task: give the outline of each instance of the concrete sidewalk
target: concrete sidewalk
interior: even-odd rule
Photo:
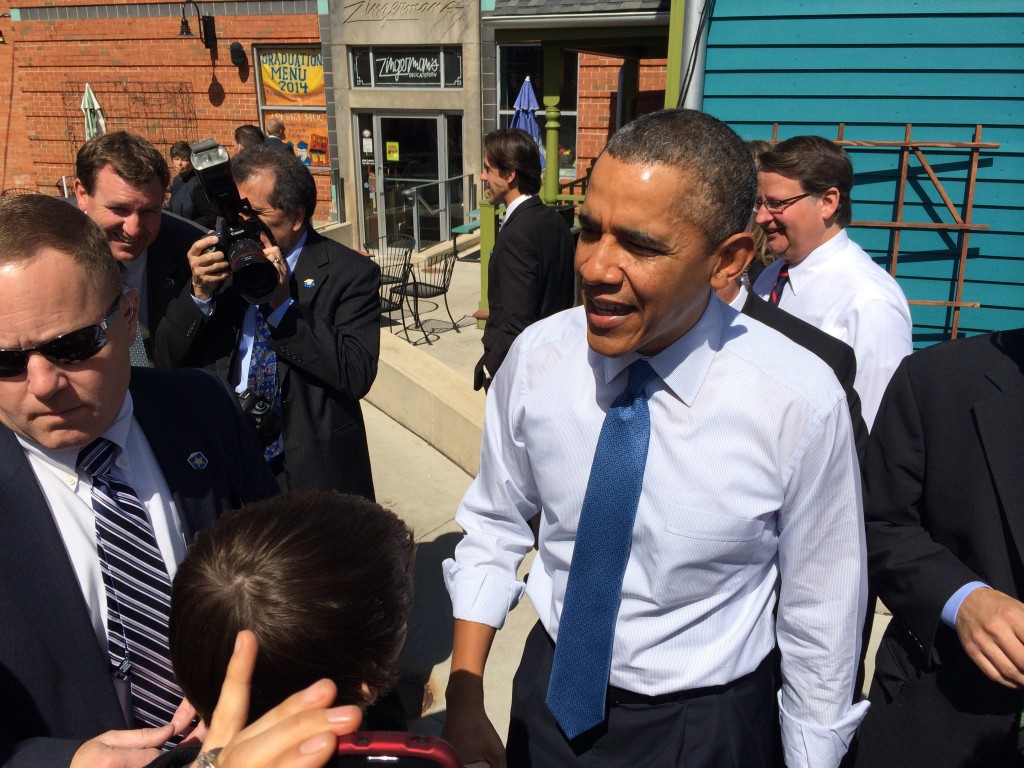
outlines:
[[[378,502],[399,514],[412,528],[418,544],[415,572],[415,598],[402,664],[405,676],[424,682],[422,718],[409,724],[414,731],[439,736],[445,713],[444,693],[449,673],[453,623],[450,603],[441,572],[441,562],[451,556],[463,533],[454,520],[457,506],[476,473],[483,416],[484,394],[472,391],[472,371],[482,352],[481,335],[472,316],[478,307],[480,292],[480,263],[471,252],[457,261],[448,295],[449,308],[460,329],[440,332],[431,345],[423,343],[423,333],[410,329],[407,344],[396,314],[393,326],[382,317],[382,352],[377,382],[363,404]],[[523,600],[497,635],[485,677],[485,700],[489,716],[502,738],[507,734],[512,680],[526,635],[537,619],[529,600]],[[421,315],[429,329],[450,323],[443,306],[421,301]],[[418,696],[417,687],[403,684],[403,699]],[[415,708],[415,702],[408,701],[407,710]]]

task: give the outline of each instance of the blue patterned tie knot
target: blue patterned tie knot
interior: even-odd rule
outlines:
[[[546,703],[567,737],[572,739],[604,721],[614,635],[622,587],[643,480],[650,434],[650,417],[645,387],[656,374],[648,362],[642,359],[630,364],[628,385],[607,411],[598,442],[580,515],[559,626]]]

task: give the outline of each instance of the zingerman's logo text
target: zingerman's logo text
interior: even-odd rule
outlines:
[[[412,56],[398,57],[385,56],[377,59],[378,65],[378,79],[391,78],[395,80],[437,79],[440,68],[440,60],[436,57],[416,57]]]
[[[431,16],[456,17],[462,14],[464,6],[460,0],[357,0],[345,5],[345,22],[387,21],[396,19],[413,20],[421,20]]]

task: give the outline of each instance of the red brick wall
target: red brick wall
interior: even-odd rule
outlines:
[[[614,131],[617,108],[618,77],[622,62],[620,58],[598,56],[584,53],[579,56],[578,89],[577,146],[577,177],[583,177]],[[664,104],[665,76],[666,63],[664,59],[641,60],[639,71],[639,93],[636,106],[637,116],[661,109]]]
[[[193,38],[178,37],[179,17],[100,19],[56,21],[0,21],[8,45],[0,47],[0,188],[29,187],[52,194],[62,174],[73,180],[75,152],[84,140],[84,120],[80,107],[86,81],[91,84],[103,109],[108,131],[124,129],[141,134],[167,154],[172,143],[211,137],[230,146],[236,125],[259,122],[252,45],[319,43],[318,18],[314,15],[216,16],[217,61],[198,39],[199,26],[193,9],[189,11]],[[241,69],[230,64],[229,45],[236,41],[242,44],[250,62]],[[330,206],[329,179],[317,174],[322,196],[317,218],[324,218]],[[89,0],[56,3],[51,0],[20,0],[18,9],[57,5],[89,5]],[[0,3],[0,12],[10,11],[10,1]]]

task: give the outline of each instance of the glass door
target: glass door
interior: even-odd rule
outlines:
[[[391,234],[407,234],[418,238],[420,249],[450,237],[451,218],[449,196],[439,183],[449,176],[451,160],[455,160],[460,167],[455,175],[461,174],[461,118],[457,122],[459,135],[449,138],[447,129],[452,117],[443,114],[423,115],[392,115],[376,113],[356,113],[354,117],[357,157],[360,170],[360,218],[362,242],[373,245],[381,237]],[[448,153],[451,140],[458,146],[458,153]]]

